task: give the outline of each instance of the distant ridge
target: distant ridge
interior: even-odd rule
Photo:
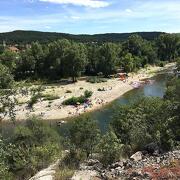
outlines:
[[[165,33],[163,32],[143,32],[123,33],[113,33],[99,34],[91,35],[83,34],[77,35],[62,33],[50,32],[30,31],[17,30],[17,31],[2,33],[0,33],[0,43],[4,40],[8,44],[15,44],[24,43],[22,44],[30,43],[34,41],[38,41],[42,43],[45,43],[50,42],[59,39],[67,38],[66,39],[82,42],[121,42],[127,39],[130,35],[135,34],[137,34],[141,36],[145,39],[149,40],[153,40],[159,36],[159,35]]]

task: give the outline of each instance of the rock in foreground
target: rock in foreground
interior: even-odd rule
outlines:
[[[127,179],[144,180],[157,179],[155,180],[162,179],[174,179],[172,180],[180,179],[180,151],[172,151],[174,152],[169,152],[164,154],[153,156],[151,156],[142,152],[135,153],[130,159],[122,161],[117,162],[105,168],[103,166],[99,161],[95,160],[90,160],[80,165],[80,170],[76,172],[72,179],[73,180],[78,180],[82,179],[89,180],[87,179],[96,180],[111,180],[115,179],[120,180]]]

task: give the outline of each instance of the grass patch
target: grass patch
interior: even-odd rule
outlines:
[[[59,167],[59,168],[56,173],[55,176],[55,180],[66,180],[72,178],[73,174],[74,174],[75,170],[74,168],[66,167]]]

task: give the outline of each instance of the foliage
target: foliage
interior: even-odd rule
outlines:
[[[7,89],[11,88],[14,82],[14,81],[13,77],[8,68],[0,63],[0,89]]]
[[[15,96],[16,94],[16,90],[11,89],[9,90],[1,90],[0,93],[0,120],[4,120],[2,119],[7,116],[10,117],[10,121],[11,119],[14,123],[16,116],[15,107],[17,103],[17,100]]]
[[[4,50],[4,51],[0,56],[0,63],[1,63],[7,67],[9,67],[7,68],[11,71],[9,72],[13,72],[15,70],[17,62],[16,62],[19,57],[17,53],[9,51],[10,50]]]
[[[66,93],[72,93],[72,91],[71,90],[67,90]]]
[[[169,101],[162,100],[158,98],[144,98],[130,105],[125,106],[121,106],[117,108],[114,114],[113,120],[111,124],[113,129],[117,136],[121,139],[123,144],[130,145],[132,150],[135,151],[144,148],[148,144],[153,142],[158,144],[160,148],[164,150],[168,150],[173,148],[177,140],[177,135],[178,131],[172,131],[172,127],[170,128],[172,121],[175,117],[172,113],[173,111],[173,104]],[[177,123],[175,127],[180,127],[176,119],[174,123]]]
[[[100,47],[97,55],[99,60],[97,64],[97,67],[100,73],[101,71],[106,77],[111,74],[113,74],[116,70],[118,63],[118,46],[116,44],[110,43],[106,43],[104,44]]]
[[[31,108],[33,108],[33,105],[36,104],[41,96],[40,94],[36,94],[32,96],[28,103],[28,107]]]
[[[48,94],[43,94],[45,95],[41,95],[41,99],[42,97],[44,101],[50,101],[54,100],[59,99],[59,96]]]
[[[70,148],[73,152],[73,150],[77,151],[80,150],[85,153],[87,157],[92,154],[93,151],[98,142],[99,136],[99,130],[97,126],[97,124],[94,120],[87,116],[82,116],[84,117],[80,117],[73,121],[71,127],[70,125],[69,134]]]
[[[179,41],[179,37],[175,35],[171,34],[162,34],[164,35],[160,35],[157,41],[158,51],[158,53],[159,59],[164,61],[165,60],[171,61],[176,60],[174,59],[178,56],[178,52],[177,49],[178,51]]]
[[[97,76],[91,76],[93,77],[89,77],[87,80],[87,82],[94,83],[98,83],[107,82],[107,79],[105,78],[101,78]]]
[[[10,72],[15,76],[15,80],[28,79],[32,80],[55,81],[64,78],[70,78],[71,76],[73,82],[76,82],[78,77],[85,75],[96,76],[100,73],[108,78],[112,74],[116,73],[119,69],[123,69],[128,72],[135,71],[140,68],[145,66],[147,64],[158,64],[158,60],[165,61],[173,61],[180,55],[179,44],[180,41],[177,35],[163,34],[155,40],[151,41],[143,38],[143,33],[138,34],[133,34],[125,35],[126,37],[122,43],[108,41],[110,42],[96,43],[98,41],[86,43],[77,42],[66,39],[55,40],[47,44],[42,44],[36,41],[32,43],[28,48],[22,48],[23,50],[18,53],[14,53],[6,50],[0,55],[0,62],[10,68]],[[89,80],[91,83],[104,81],[104,79],[96,78],[90,78]],[[155,33],[155,37],[159,33]],[[161,64],[161,66],[165,63]]]
[[[90,98],[92,96],[93,92],[91,91],[86,90],[84,93],[84,95],[86,98]]]
[[[37,118],[35,117],[31,117],[33,118],[28,119],[24,126],[20,126],[15,129],[15,131],[14,136],[12,140],[10,140],[10,144],[8,148],[9,153],[7,159],[8,164],[10,172],[11,172],[15,175],[14,176],[18,178],[25,179],[29,178],[33,175],[39,170],[48,166],[61,152],[60,142],[59,135],[47,125],[42,122]]]
[[[41,43],[46,43],[50,42],[55,41],[58,39],[64,39],[73,40],[79,42],[97,42],[101,43],[106,42],[121,42],[127,40],[127,38],[133,33],[111,33],[107,34],[91,35],[77,35],[61,33],[44,32],[32,31],[26,31],[18,30],[20,31],[16,31],[5,33],[0,33],[0,39],[1,43],[5,38],[7,42],[7,44],[21,44],[22,48],[23,47],[22,45],[30,44],[33,42],[38,41]],[[159,32],[139,32],[137,34],[148,40],[153,40],[159,36],[159,35],[163,33]]]
[[[72,97],[62,102],[63,105],[77,105],[77,103],[83,104],[83,103],[87,102],[88,98],[90,98],[92,95],[92,91],[87,91],[87,90],[83,93],[85,94],[78,97]]]
[[[7,161],[8,154],[8,150],[4,141],[1,136],[0,138],[0,179],[4,180],[8,180],[12,178],[10,173],[9,171],[9,167]]]
[[[176,62],[177,60],[177,70],[180,71],[180,58],[177,58]]]
[[[102,137],[98,146],[98,148],[100,152],[101,158],[101,162],[105,165],[107,165],[119,160],[122,156],[123,152],[123,144],[121,144],[120,138],[119,140],[113,131],[110,131],[108,132]]]

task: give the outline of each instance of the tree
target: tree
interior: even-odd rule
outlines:
[[[107,76],[115,72],[117,68],[118,61],[118,57],[117,54],[118,56],[117,52],[118,54],[118,49],[116,45],[112,43],[106,43],[102,45],[99,50],[98,55],[98,66],[97,64],[99,72],[101,72],[106,76]]]
[[[131,53],[129,53],[125,54],[125,55],[121,57],[120,62],[120,64],[125,68],[123,69],[127,72],[132,72],[136,67],[136,63]]]
[[[71,148],[75,148],[76,150],[80,150],[86,153],[87,158],[93,151],[98,142],[99,134],[99,128],[97,127],[97,123],[92,119],[86,116],[82,116],[84,117],[77,118],[72,124],[69,130],[69,137],[71,145]]]
[[[119,140],[113,131],[110,131],[108,132],[102,137],[98,146],[100,153],[102,157],[101,158],[101,162],[102,160],[103,164],[107,165],[119,160],[122,155],[123,151],[123,143],[122,145],[120,138]]]
[[[142,54],[142,50],[144,43],[144,41],[142,37],[138,35],[134,34],[135,35],[131,35],[128,39],[128,40],[124,42],[123,46],[123,50],[126,51],[127,51],[133,55],[137,56],[141,56]]]
[[[72,42],[71,47],[69,47],[65,52],[65,53],[63,61],[64,72],[66,76],[71,77],[72,77],[73,82],[76,82],[78,77],[82,74],[81,73],[85,71],[86,59],[85,46],[83,44],[79,44],[73,43]]]
[[[169,122],[169,118],[171,117],[171,106],[169,103],[158,98],[143,98],[132,104],[124,106],[120,106],[119,108],[116,108],[116,112],[114,114],[113,120],[111,125],[117,137],[121,139],[123,144],[130,145],[133,151],[138,151],[136,150],[142,149],[148,144],[153,142],[158,144],[163,149],[167,150],[168,146],[172,148],[171,144],[169,144],[172,138],[171,134],[166,133],[170,131],[170,129],[168,126]]]
[[[89,75],[95,75],[99,72],[101,71],[99,70],[98,69],[98,62],[99,58],[98,60],[99,45],[96,44],[90,45],[88,43],[87,48],[87,56],[88,62],[86,68],[86,73]]]
[[[0,89],[7,89],[11,88],[14,82],[14,80],[12,74],[11,74],[9,69],[4,64],[3,66],[0,62]]]
[[[3,45],[0,44],[0,56],[4,51],[5,49]]]
[[[14,70],[15,72],[16,65],[16,61],[19,57],[20,56],[16,53],[8,50],[5,50],[0,57],[0,62],[4,65],[8,67],[11,73],[13,73]]]
[[[48,53],[45,59],[44,68],[45,72],[45,76],[50,79],[58,79],[65,76],[65,74],[67,74],[64,61],[63,62],[66,50],[71,47],[71,45],[70,41],[63,39],[64,40],[59,40],[49,44],[48,49]]]
[[[177,58],[177,70],[180,71],[180,58]]]
[[[157,40],[158,54],[160,60],[167,61],[171,61],[175,60],[175,57],[176,59],[178,53],[178,49],[180,41],[179,37],[177,35],[169,34],[163,34],[162,36],[161,34]]]
[[[9,168],[7,160],[9,153],[7,146],[7,145],[4,141],[4,140],[0,135],[0,179],[4,180],[8,180],[12,179],[11,173],[9,172]]]
[[[25,123],[24,127],[22,125],[15,128],[14,135],[12,139],[10,140],[10,144],[8,148],[9,152],[7,159],[10,171],[12,172],[16,180],[17,179],[28,179],[33,176],[36,172],[46,167],[56,159],[61,153],[61,149],[60,140],[59,136],[56,131],[55,131],[46,124],[43,123],[39,118],[35,117],[30,117]]]
[[[21,52],[20,57],[16,63],[17,63],[16,68],[16,74],[15,72],[16,78],[20,79],[24,79],[28,77],[32,77],[34,74],[36,62],[34,56],[32,54],[30,49],[28,49],[26,50]]]
[[[36,79],[37,77],[42,75],[43,74],[44,58],[44,54],[42,45],[37,42],[33,43],[32,43],[30,51],[31,51],[31,55],[32,55],[35,61],[35,70],[34,68],[35,72],[34,72],[35,74]]]

